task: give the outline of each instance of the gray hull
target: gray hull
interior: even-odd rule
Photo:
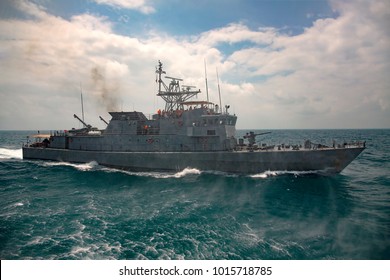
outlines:
[[[85,163],[95,161],[101,165],[117,168],[138,171],[178,171],[189,167],[201,170],[219,171],[231,173],[252,174],[260,173],[268,170],[275,171],[312,171],[316,170],[328,173],[336,173],[340,172],[365,149],[364,147],[333,149],[286,151],[256,151],[252,152],[232,151],[210,152],[120,152],[98,151],[86,151],[63,149],[43,148],[23,147],[23,158],[81,163]]]

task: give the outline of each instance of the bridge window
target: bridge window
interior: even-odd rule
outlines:
[[[207,135],[216,135],[216,131],[214,130],[207,130]]]
[[[233,118],[228,118],[227,120],[227,124],[230,125],[235,125],[235,119]]]

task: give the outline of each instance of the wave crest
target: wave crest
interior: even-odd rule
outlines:
[[[90,161],[92,162],[79,164],[74,163],[64,162],[44,162],[43,165],[46,166],[50,167],[51,166],[69,166],[81,171],[87,171],[95,169],[95,168],[100,165],[95,161]]]
[[[283,175],[294,175],[295,177],[299,176],[315,174],[319,174],[319,171],[271,171],[269,170],[258,174],[250,175],[251,178],[260,178],[264,179],[266,178],[278,176]]]
[[[148,177],[150,177],[158,179],[181,178],[190,175],[198,175],[202,173],[200,170],[194,168],[190,168],[188,167],[176,173],[156,172],[153,171],[149,172],[137,172],[131,171],[112,168],[106,167],[105,167],[101,169],[102,171],[111,172],[117,172],[122,173],[133,176]]]
[[[174,174],[175,179],[176,178],[179,178],[184,177],[188,175],[197,175],[201,174],[201,171],[195,168],[190,168],[188,167],[183,170]]]

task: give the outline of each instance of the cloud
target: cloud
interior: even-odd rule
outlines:
[[[29,17],[21,19],[0,19],[0,99],[0,129],[66,129],[78,125],[71,116],[80,111],[80,82],[83,90],[86,118],[92,125],[103,126],[97,117],[101,115],[108,119],[107,110],[137,110],[151,113],[164,106],[155,95],[156,89],[154,68],[160,58],[169,76],[184,78],[184,84],[197,85],[203,91],[197,98],[205,100],[204,58],[207,62],[209,94],[212,101],[219,103],[215,68],[219,71],[223,103],[232,105],[230,111],[239,115],[238,128],[296,128],[387,127],[390,116],[389,80],[387,76],[390,71],[390,36],[387,28],[390,14],[388,2],[344,1],[331,2],[333,8],[340,15],[336,18],[322,18],[317,20],[301,34],[290,36],[272,27],[252,29],[240,22],[190,36],[178,37],[152,30],[140,38],[116,34],[110,19],[104,16],[87,13],[75,15],[68,20],[51,14],[42,6],[25,1],[18,1],[15,6]],[[225,44],[233,46],[232,52],[224,52]]]
[[[28,15],[35,16],[33,17],[39,18],[43,18],[47,16],[46,10],[44,6],[34,3],[30,2],[26,0],[15,0],[14,3],[15,7]]]
[[[150,14],[155,12],[155,8],[151,6],[146,3],[148,1],[144,0],[94,0],[96,3],[101,4],[109,5],[115,7],[120,8],[137,10],[145,14]]]
[[[211,45],[216,46],[221,43],[229,43],[231,44],[245,41],[249,41],[261,45],[267,45],[271,44],[276,34],[277,30],[274,28],[260,28],[256,31],[251,31],[248,27],[241,23],[232,23],[225,27],[208,31],[203,33],[199,38],[198,43],[207,45]]]
[[[279,105],[271,115],[283,118],[286,110],[296,112],[295,116],[288,116],[296,119],[297,126],[301,125],[315,127],[316,123],[321,127],[342,124],[344,126],[357,127],[361,125],[370,126],[388,126],[386,119],[390,119],[389,110],[390,97],[388,89],[390,85],[386,77],[390,67],[389,54],[390,40],[389,33],[385,27],[389,22],[389,5],[381,5],[377,3],[371,3],[365,2],[337,2],[334,6],[340,13],[340,17],[316,20],[311,27],[306,29],[303,33],[295,36],[288,36],[273,32],[272,43],[264,47],[255,47],[239,50],[226,58],[240,68],[235,73],[239,76],[239,80],[247,78],[255,81],[255,86],[264,97],[261,104],[274,103]],[[302,123],[298,125],[299,115],[304,116],[308,114],[312,115],[311,120],[302,119]],[[371,109],[371,117],[364,113],[367,109]],[[264,33],[259,30],[259,37],[264,37]]]
[[[128,65],[119,61],[120,56],[125,52],[124,46],[130,51],[133,47],[137,48],[140,41],[115,35],[111,30],[111,25],[106,18],[87,14],[73,16],[69,21],[50,15],[35,5],[34,20],[1,20],[0,25],[1,42],[0,50],[2,65],[0,82],[2,86],[0,90],[0,96],[3,101],[0,114],[3,121],[0,126],[12,128],[16,125],[13,121],[23,116],[26,120],[17,124],[20,128],[36,127],[37,123],[32,125],[24,113],[30,111],[32,115],[45,111],[45,118],[39,113],[41,126],[54,128],[66,124],[66,116],[79,111],[78,101],[81,83],[85,92],[85,99],[90,102],[89,106],[98,109],[119,109],[123,85],[128,77]],[[100,79],[96,79],[92,74],[94,69],[100,73]],[[26,5],[18,5],[23,9]]]

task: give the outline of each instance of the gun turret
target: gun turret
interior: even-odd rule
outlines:
[[[108,122],[100,116],[99,115],[100,120],[102,120],[107,126],[108,124]]]
[[[256,142],[255,137],[261,135],[263,135],[271,133],[272,132],[268,132],[256,133],[256,134],[252,131],[251,131],[242,137],[245,139],[248,139],[249,145],[249,147],[252,147],[255,143]]]
[[[86,128],[91,129],[92,127],[92,126],[87,124],[75,114],[74,113],[74,118],[78,119]]]

